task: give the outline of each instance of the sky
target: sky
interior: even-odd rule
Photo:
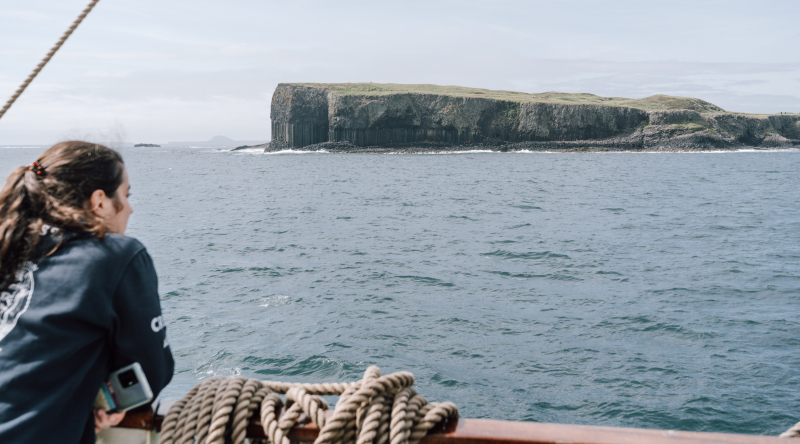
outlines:
[[[634,98],[660,94],[700,97],[727,110],[754,113],[800,112],[800,0],[723,1],[569,0],[551,1],[387,1],[146,0],[102,0],[0,122],[0,145],[49,144],[71,138],[140,143],[205,140],[220,134],[236,140],[270,140],[270,99],[278,82],[344,82],[423,83],[530,92],[561,91]],[[4,103],[84,7],[88,0],[4,0],[0,7],[0,102]]]

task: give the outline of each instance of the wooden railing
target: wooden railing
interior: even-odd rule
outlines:
[[[447,424],[442,428],[432,430],[419,444],[631,444],[792,444],[783,438],[768,436],[640,429],[613,427],[506,421],[462,418]],[[159,430],[165,414],[169,406],[161,404],[157,413],[152,411],[129,412],[118,427],[138,429]],[[288,434],[289,440],[303,442],[313,442],[317,437],[319,429],[302,416]],[[251,438],[265,438],[262,426],[259,420],[254,417],[248,426],[247,436]]]

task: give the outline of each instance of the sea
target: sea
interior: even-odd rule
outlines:
[[[462,417],[714,432],[777,435],[800,420],[800,156],[799,150],[673,153],[561,153],[355,154],[237,151],[209,148],[123,148],[122,152],[130,175],[134,211],[126,233],[144,242],[153,258],[177,373],[160,397],[176,400],[206,377],[240,375],[268,380],[310,382],[357,381],[368,366],[378,365],[383,373],[411,371],[418,391],[430,401],[455,401]],[[0,147],[0,172],[5,178],[14,166],[31,164],[43,147]]]

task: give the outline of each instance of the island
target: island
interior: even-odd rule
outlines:
[[[479,89],[454,86],[353,83],[334,84],[282,83],[275,89],[271,104],[272,141],[264,146],[265,151],[293,150],[323,150],[335,152],[418,152],[492,149],[498,151],[539,150],[574,151],[609,151],[738,149],[744,147],[771,148],[800,148],[800,113],[754,114],[730,112],[708,102],[694,98],[656,95],[640,99],[605,97],[582,93],[528,93]]]
[[[140,144],[135,144],[134,147],[161,147],[160,145],[156,144],[142,143],[138,143]]]

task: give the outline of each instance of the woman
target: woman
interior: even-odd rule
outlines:
[[[100,387],[110,372],[135,362],[141,364],[155,397],[171,379],[174,363],[167,341],[157,290],[157,279],[151,258],[139,242],[124,235],[130,213],[128,177],[121,156],[108,147],[84,142],[63,142],[52,147],[30,166],[15,169],[0,192],[0,443],[94,443],[96,430],[118,423],[123,415],[93,412],[94,401]]]

